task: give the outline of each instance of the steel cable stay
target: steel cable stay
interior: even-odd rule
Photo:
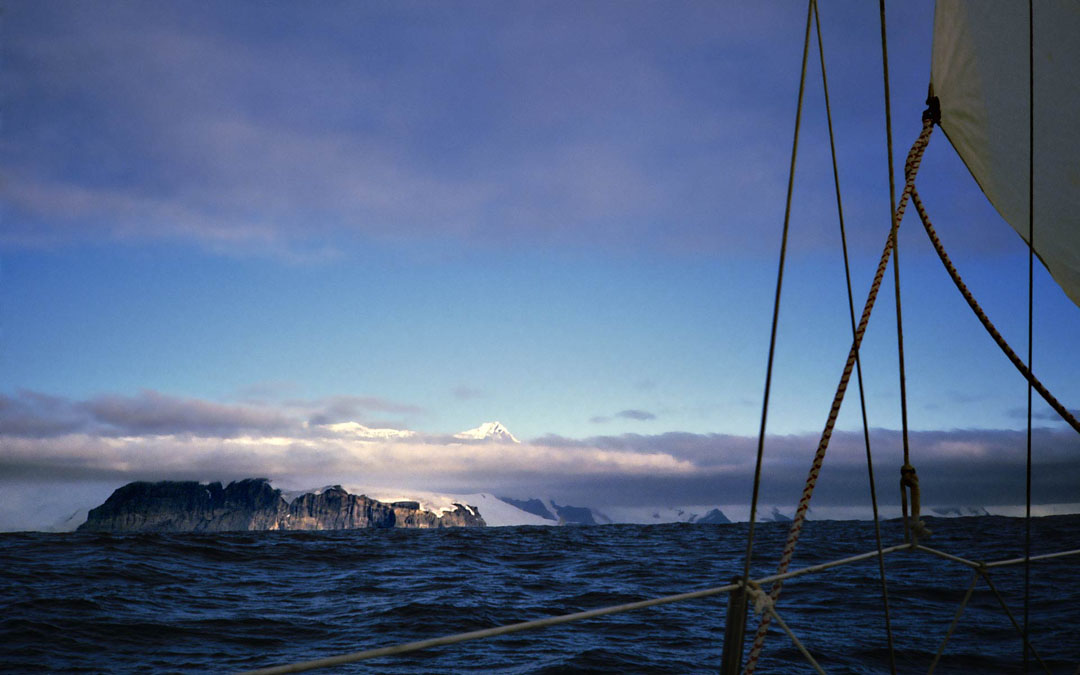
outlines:
[[[850,323],[853,341],[856,335],[857,328],[855,320],[854,303],[839,173],[831,111],[825,58],[819,13],[816,2],[813,8],[822,78],[823,90],[837,205],[838,221],[840,231]],[[862,423],[876,545],[880,553],[883,548],[872,456],[868,418],[859,349],[855,349],[855,368]],[[885,628],[891,674],[896,674],[895,650],[891,624],[890,606],[883,555],[879,555],[878,560]]]
[[[806,77],[806,72],[811,35],[810,30],[816,4],[816,0],[809,0],[808,5],[799,85],[791,156],[787,186],[787,191],[771,327],[764,389],[755,467],[744,568],[743,580],[748,579],[752,556],[765,441],[778,323],[789,230],[794,180]]]
[[[972,596],[979,578],[982,577],[1000,605],[1003,611],[1020,636],[1025,649],[1023,652],[1033,654],[1044,671],[1049,674],[1050,670],[1029,640],[1029,633],[1027,624],[1021,626],[1012,614],[1006,602],[992,582],[988,570],[988,565],[980,563],[975,565],[972,580],[964,597],[960,604],[954,617],[930,666],[928,673],[932,675],[944,652],[945,648]],[[1011,562],[1015,564],[1024,564],[1026,577],[1030,561],[1035,558],[1025,557]],[[1028,610],[1028,587],[1025,582],[1024,597],[1024,610]],[[1023,666],[1027,667],[1026,655]]]

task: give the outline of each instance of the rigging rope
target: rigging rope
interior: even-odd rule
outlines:
[[[913,203],[934,248],[954,283],[986,330],[1017,369],[1048,404],[1074,429],[1080,434],[1080,421],[1054,397],[1004,339],[966,286],[945,250],[917,192],[913,191],[911,197]]]
[[[790,528],[788,538],[778,568],[779,574],[785,572],[789,566],[803,526],[812,496],[854,366],[856,353],[864,336],[888,263],[895,239],[894,233],[890,232],[878,265],[837,390],[808,475],[807,481]],[[909,200],[914,195],[914,180],[934,126],[932,120],[924,117],[922,131],[909,152],[905,165],[906,182],[896,212],[896,223],[901,221]],[[748,657],[744,673],[750,675],[754,672],[768,628],[769,616],[764,614],[760,622],[753,646]],[[778,581],[769,592],[774,600],[780,595],[781,585]]]
[[[886,633],[891,673],[896,674],[894,642],[891,627],[891,615],[884,563],[883,548],[870,441],[869,428],[859,350],[856,346],[855,353],[855,368],[863,430],[876,543],[879,554],[878,559]],[[816,2],[813,10],[818,45],[833,172],[844,266],[850,323],[853,341],[856,333],[855,313],[845,226],[842,203],[839,174],[835,145],[820,19]]]

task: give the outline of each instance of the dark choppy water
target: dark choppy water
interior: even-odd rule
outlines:
[[[741,571],[746,525],[688,525],[268,533],[200,535],[0,534],[0,669],[11,672],[225,672],[303,660],[720,585]],[[354,665],[334,672],[424,673],[715,672],[719,666],[726,595]],[[867,673],[888,671],[876,560],[788,582],[778,610],[828,672]],[[924,672],[971,579],[969,570],[923,555],[896,553],[887,559],[899,672]],[[1080,660],[1080,560],[1076,557],[1033,564],[1031,618],[1036,647],[1054,672],[1075,674]],[[1020,642],[992,593],[981,582],[938,672],[1020,672]],[[1023,521],[986,517],[931,521],[934,547],[976,559],[995,560],[1019,554],[1023,539]],[[799,567],[872,549],[872,523],[814,522],[808,523],[795,563]],[[1080,516],[1035,519],[1036,553],[1080,547]],[[773,630],[761,663],[761,672],[806,672],[806,667],[786,636]],[[787,529],[783,523],[759,525],[757,577],[772,572]],[[995,571],[993,580],[1018,617],[1022,617],[1023,570],[1018,567]],[[900,535],[895,522],[885,524],[886,543],[895,543]]]

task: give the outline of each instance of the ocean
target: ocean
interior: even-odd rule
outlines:
[[[0,534],[0,671],[61,673],[228,672],[305,660],[722,585],[741,572],[747,524],[724,525],[632,525],[138,535],[18,533]],[[701,673],[719,670],[727,597],[723,595],[314,672],[397,673]],[[788,581],[776,609],[828,673],[889,672],[877,562],[873,559]],[[968,568],[921,553],[899,552],[886,557],[897,663],[900,673],[925,672],[973,576]],[[1077,673],[1080,656],[1080,556],[1032,563],[1030,619],[1033,644],[1053,673]],[[986,583],[979,583],[937,673],[1022,673],[1020,639]],[[972,559],[989,561],[1023,555],[1024,521],[1000,517],[926,519],[934,534],[925,544]],[[873,550],[873,523],[854,521],[807,522],[793,568]],[[1033,519],[1034,554],[1080,548],[1080,516],[1053,516]],[[813,672],[774,622],[758,673]],[[784,523],[760,523],[757,530],[754,576],[772,574],[788,528]],[[1023,566],[995,569],[991,577],[1017,619],[1023,621]],[[901,541],[899,523],[882,523],[885,545]]]

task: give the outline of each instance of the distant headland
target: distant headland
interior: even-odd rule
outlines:
[[[272,487],[267,479],[255,478],[231,482],[224,488],[220,482],[204,483],[192,481],[132,482],[115,490],[103,504],[89,511],[87,521],[79,527],[79,531],[133,532],[201,532],[299,530],[335,530],[377,528],[418,528],[479,527],[487,525],[476,507],[454,503],[453,510],[437,513],[421,509],[416,501],[381,502],[363,495],[351,494],[338,485],[306,493],[287,501],[281,490]]]

